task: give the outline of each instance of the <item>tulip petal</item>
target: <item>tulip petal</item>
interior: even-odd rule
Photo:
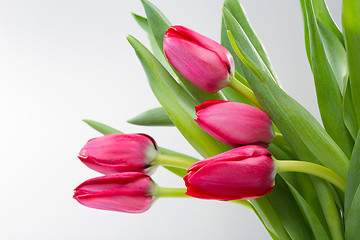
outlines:
[[[134,172],[123,173],[110,175],[90,179],[81,184],[75,189],[74,198],[80,203],[85,206],[98,209],[124,212],[131,213],[140,213],[148,210],[154,198],[151,193],[153,187],[153,183],[149,176],[142,173]]]
[[[164,51],[171,65],[176,69],[187,79],[197,87],[207,92],[216,92],[220,89],[228,85],[229,80],[228,77],[229,75],[228,68],[217,53],[194,43],[178,37],[164,37]]]

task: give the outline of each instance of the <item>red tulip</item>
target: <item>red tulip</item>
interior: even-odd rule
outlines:
[[[154,199],[152,193],[154,186],[154,184],[150,177],[142,173],[136,172],[124,172],[126,173],[121,173],[94,178],[88,180],[81,184],[75,189],[74,198],[81,204],[88,207],[105,210],[117,211],[131,213],[142,213],[149,209]]]
[[[78,157],[85,165],[94,170],[104,174],[110,174],[122,172],[127,172],[131,171],[136,172],[148,172],[151,165],[154,160],[157,153],[157,149],[155,141],[150,136],[143,134],[111,134],[89,140],[79,153]]]
[[[194,85],[203,91],[211,93],[216,92],[227,86],[230,80],[230,76],[234,74],[234,61],[232,56],[228,50],[218,43],[194,31],[182,26],[171,26],[167,31],[164,37],[164,42],[163,46],[165,55],[172,66],[189,81]]]
[[[271,142],[274,136],[274,132],[271,120],[266,113],[250,105],[242,103],[217,100],[209,100],[195,107],[197,118],[195,120],[202,129],[215,138],[228,145],[235,147],[251,144],[259,145],[265,147]]]
[[[184,179],[187,189],[187,195],[203,199],[226,200],[243,200],[257,198],[267,194],[274,188],[274,180],[276,173],[276,167],[269,151],[259,146],[253,145],[248,145],[237,148],[198,162],[192,165],[188,170]]]

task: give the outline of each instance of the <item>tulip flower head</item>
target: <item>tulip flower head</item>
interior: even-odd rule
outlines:
[[[109,174],[132,171],[133,172],[149,172],[153,162],[158,152],[155,141],[149,136],[144,134],[111,134],[89,140],[79,153],[78,157],[85,165],[94,170],[104,174]]]
[[[211,93],[217,92],[228,85],[231,77],[234,73],[234,61],[232,56],[228,50],[220,44],[194,31],[182,26],[171,26],[165,34],[163,47],[165,55],[172,66],[189,81],[194,85],[203,91]]]
[[[187,189],[186,194],[197,198],[219,200],[244,200],[256,198],[266,195],[274,188],[274,180],[276,173],[276,167],[269,151],[259,146],[253,145],[242,146],[212,157],[198,162],[192,165],[188,170],[184,179]]]
[[[81,204],[88,207],[105,210],[117,211],[129,213],[142,213],[149,209],[154,199],[154,191],[155,185],[149,176],[145,174],[137,172],[127,172],[115,174],[90,179],[81,184],[75,189],[74,198]]]
[[[202,129],[210,135],[222,142],[228,145],[235,147],[252,144],[259,145],[265,147],[267,147],[274,137],[274,132],[271,120],[268,115],[259,109],[247,104],[242,103],[218,100],[210,100],[204,102],[198,106],[195,107],[197,118],[195,120]]]

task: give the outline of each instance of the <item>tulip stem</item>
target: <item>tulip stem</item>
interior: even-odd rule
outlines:
[[[229,85],[228,86],[232,88],[238,92],[250,101],[257,107],[262,110],[263,109],[261,105],[257,99],[253,91],[246,86],[241,82],[242,81],[237,80],[233,75],[230,79]],[[246,81],[240,74],[239,77],[245,80]]]
[[[188,169],[191,165],[195,163],[196,161],[186,158],[175,156],[162,154],[158,154],[155,159],[155,163],[158,165],[173,167],[184,169]]]
[[[274,159],[276,163],[278,172],[296,172],[310,174],[321,178],[331,183],[338,188],[343,192],[345,192],[345,185],[346,185],[345,181],[334,172],[328,168],[325,167],[320,165],[308,162],[303,161],[281,160],[276,160]]]
[[[276,131],[274,138],[273,137],[273,142],[276,143],[288,146],[290,146],[286,139],[285,138],[281,133],[277,133]]]
[[[170,188],[158,187],[156,196],[159,198],[180,198],[191,197],[185,194],[187,190],[186,188]]]

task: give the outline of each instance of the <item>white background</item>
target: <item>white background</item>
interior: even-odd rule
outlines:
[[[126,132],[145,132],[153,136],[161,146],[196,156],[195,152],[174,128],[139,127],[127,124],[126,120],[148,109],[159,106],[149,88],[142,68],[125,37],[130,33],[145,43],[146,36],[131,17],[131,11],[144,15],[140,1],[46,0],[31,1],[27,0],[10,1],[2,0],[0,4],[0,127],[0,239],[135,239],[239,239],[270,239],[267,233],[253,212],[242,207],[228,203],[191,199],[160,199],[144,214],[137,215],[97,210],[84,207],[72,199],[73,189],[84,180],[100,175],[84,166],[75,156],[87,140],[100,135],[80,120],[87,118],[102,122]],[[253,26],[264,44],[285,90],[319,118],[311,73],[307,63],[304,45],[302,19],[299,1],[261,0],[243,0],[243,5]],[[220,40],[221,0],[152,0],[174,24],[182,24],[216,40]],[[183,186],[182,180],[159,168],[154,177],[160,186],[177,187]],[[338,23],[340,18],[340,1],[328,2]]]

